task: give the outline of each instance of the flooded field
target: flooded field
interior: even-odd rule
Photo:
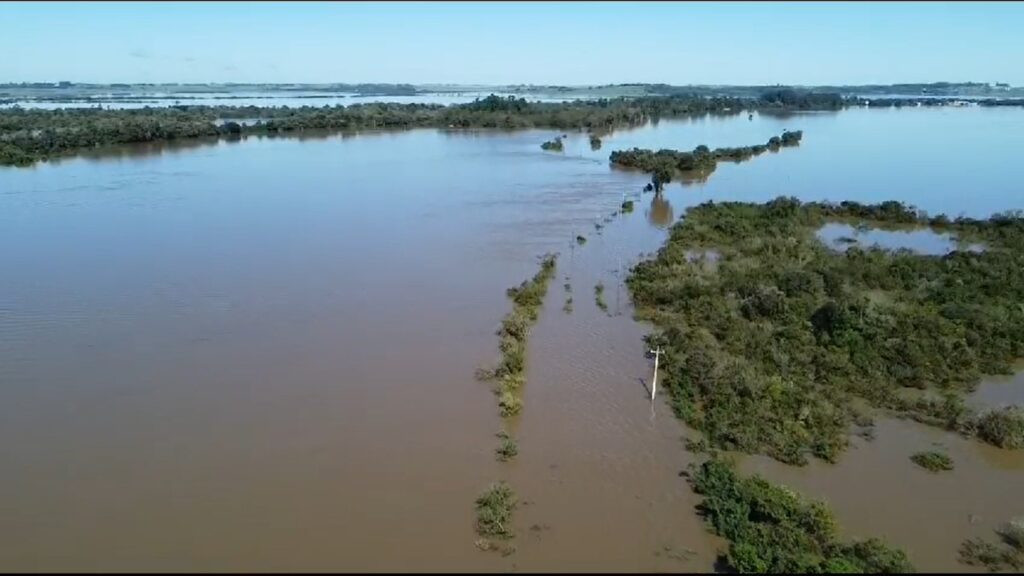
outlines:
[[[685,208],[707,200],[765,200],[784,194],[807,200],[906,201],[934,214],[977,216],[1020,207],[1024,114],[1018,110],[967,108],[711,117],[661,123],[608,135],[594,152],[585,134],[569,133],[561,154],[539,149],[554,131],[375,133],[194,142],[110,149],[25,168],[0,168],[0,537],[0,567],[10,570],[712,570],[719,542],[707,533],[692,508],[698,501],[679,474],[692,461],[681,440],[686,431],[663,402],[649,399],[650,364],[621,279],[630,265],[659,247]],[[829,502],[848,535],[878,535],[906,549],[920,570],[957,570],[955,548],[965,536],[990,536],[993,526],[1023,512],[1013,491],[1024,479],[1020,457],[915,424],[880,419],[876,441],[858,443],[838,464],[792,468],[754,457],[743,466]],[[496,327],[510,306],[504,290],[533,275],[539,254],[559,251],[558,271],[530,340],[523,413],[512,421],[521,454],[510,464],[495,463],[493,451],[500,420],[490,388],[473,375],[497,357]],[[647,177],[607,166],[611,150],[634,147],[687,149],[762,143],[786,129],[804,130],[802,145],[736,164],[722,163],[705,183],[670,184],[662,197],[639,193]],[[516,552],[506,558],[474,548],[473,498],[498,477],[507,479],[525,503],[516,515]],[[908,455],[940,441],[958,465],[942,477],[916,469]],[[975,395],[1020,402],[1024,380],[1006,378],[983,384]],[[604,283],[607,312],[598,309],[592,296],[595,284]],[[574,312],[562,312],[564,282],[572,285]],[[626,197],[636,201],[633,213],[617,214]],[[950,133],[971,147],[949,145]]]

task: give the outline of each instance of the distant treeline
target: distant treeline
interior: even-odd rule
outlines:
[[[460,129],[507,129],[548,128],[586,131],[600,135],[618,128],[640,125],[652,119],[718,114],[738,114],[745,110],[833,110],[852,105],[946,105],[956,101],[949,99],[896,99],[870,100],[842,97],[836,93],[780,89],[761,92],[757,97],[711,97],[689,94],[586,100],[558,103],[530,102],[523,98],[491,96],[468,103],[454,105],[377,103],[315,107],[215,106],[180,105],[129,110],[106,110],[98,108],[73,108],[54,110],[23,109],[18,107],[0,109],[0,165],[22,165],[83,149],[108,145],[226,135],[263,134],[284,134],[309,130],[335,130],[342,131],[423,128]],[[416,89],[410,85],[352,85],[365,93],[381,86],[391,90]],[[978,100],[979,105],[1022,105],[1024,100]],[[247,119],[246,126],[232,119]]]
[[[843,97],[838,93],[827,93],[800,91],[789,89],[766,91],[760,96],[760,100],[767,105],[796,110],[837,110],[842,108],[845,102]]]
[[[288,133],[309,130],[403,129],[425,127],[448,129],[488,128],[505,129],[550,128],[605,133],[619,127],[639,125],[651,119],[709,114],[737,114],[746,109],[779,106],[755,100],[733,98],[671,97],[644,97],[551,103],[529,102],[524,98],[491,96],[470,103],[453,105],[375,103],[331,107],[177,106],[128,110],[106,110],[95,108],[44,110],[14,108],[0,110],[0,164],[26,164],[72,151],[106,145],[225,135]],[[224,119],[246,119],[253,123],[245,125]]]
[[[740,162],[770,150],[775,151],[781,147],[798,145],[802,138],[802,131],[796,131],[785,131],[782,135],[769,138],[768,143],[741,147],[725,147],[712,150],[702,144],[689,152],[666,149],[655,151],[637,148],[612,152],[609,159],[612,164],[644,171],[652,175],[652,187],[658,190],[671,181],[674,174],[691,172],[708,173],[715,169],[719,160]]]
[[[230,94],[240,91],[255,92],[321,92],[331,94],[348,93],[366,96],[392,96],[415,95],[424,91],[410,84],[366,83],[348,84],[344,83],[332,84],[248,84],[244,83],[208,84],[163,84],[143,83],[133,84],[123,83],[101,84],[61,82],[13,83],[0,84],[0,94],[24,96],[29,96],[39,100],[58,99],[82,96],[109,97],[111,91],[130,91],[133,96],[151,98],[157,95],[173,99],[180,96],[195,93],[209,94],[213,93]]]

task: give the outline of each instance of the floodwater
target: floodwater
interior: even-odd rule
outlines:
[[[879,537],[899,546],[906,552],[917,570],[923,572],[985,571],[957,563],[958,548],[965,538],[982,538],[996,543],[998,539],[994,530],[1012,518],[1024,515],[1024,500],[1019,497],[1024,475],[1024,451],[1007,451],[964,438],[954,434],[910,421],[876,418],[874,441],[854,437],[848,450],[834,466],[815,460],[805,467],[788,466],[761,456],[740,458],[740,470],[756,473],[794,489],[806,496],[826,502],[838,517],[843,538]],[[955,469],[948,472],[932,473],[914,464],[910,458],[915,452],[938,450],[953,458]]]
[[[669,224],[702,200],[764,200],[783,194],[809,199],[906,200],[930,212],[980,216],[1017,207],[1024,167],[1013,158],[1024,143],[1024,114],[1016,109],[853,110],[835,114],[720,116],[655,124],[606,136],[601,151],[591,151],[585,134],[569,134],[563,154],[540,150],[553,131],[475,132],[416,131],[210,141],[114,148],[25,168],[0,168],[0,499],[0,567],[10,570],[711,570],[719,546],[692,511],[698,500],[678,475],[692,461],[681,442],[686,431],[662,401],[650,402],[650,364],[621,279],[626,268],[662,245]],[[878,534],[907,549],[922,568],[958,569],[948,545],[1004,519],[1024,469],[965,440],[952,475],[915,476],[908,450],[934,432],[880,421],[877,441],[849,453],[838,466],[778,467],[777,477],[831,502],[850,534]],[[503,291],[535,273],[538,254],[560,252],[558,272],[530,341],[523,413],[512,422],[521,455],[508,465],[494,462],[500,422],[493,393],[472,374],[498,357],[495,330],[510,306]],[[629,147],[737,146],[765,141],[787,129],[804,129],[803,144],[737,164],[722,164],[706,182],[669,186],[662,198],[640,193],[645,176],[608,167],[609,151]],[[524,502],[515,519],[517,552],[507,557],[475,549],[472,501],[491,481],[506,478]],[[607,314],[594,305],[593,286],[606,285]],[[899,515],[927,509],[927,531]],[[563,313],[564,283],[571,284],[574,312]],[[614,215],[625,197],[636,200],[633,213]],[[984,517],[982,525],[963,522],[967,508]],[[944,136],[952,134],[970,144],[968,155]],[[947,496],[957,503],[929,506]]]
[[[861,248],[876,247],[891,251],[909,250],[918,254],[938,256],[944,255],[956,250],[979,252],[985,249],[980,243],[961,243],[953,234],[937,232],[928,228],[919,228],[899,230],[889,230],[877,228],[861,228],[842,223],[828,222],[815,233],[821,241],[833,249],[844,251],[853,245]]]

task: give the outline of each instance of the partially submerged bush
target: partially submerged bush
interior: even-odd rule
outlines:
[[[514,533],[511,523],[512,514],[517,505],[515,494],[505,482],[499,482],[492,485],[476,499],[476,511],[477,515],[476,530],[482,536],[505,539],[513,537]]]
[[[510,390],[505,390],[499,393],[499,403],[500,415],[503,417],[509,417],[518,414],[522,408],[522,403],[520,399],[515,393]]]
[[[599,281],[594,288],[595,298],[595,302],[598,307],[603,311],[607,311],[608,307],[607,304],[604,300],[603,295],[605,287],[604,287],[603,283]]]
[[[965,540],[961,545],[959,552],[959,559],[962,563],[973,566],[984,567],[993,572],[1008,570],[1018,571],[1024,568],[1024,553],[1005,544],[1001,545],[979,538]]]
[[[496,458],[502,462],[506,462],[514,458],[518,453],[518,449],[517,444],[513,438],[505,432],[503,431],[498,434],[500,442],[499,446],[496,450]]]
[[[478,370],[478,377],[485,377],[498,380],[499,411],[504,418],[518,414],[522,407],[518,392],[525,380],[526,344],[531,326],[536,320],[550,281],[555,275],[556,255],[546,255],[542,260],[540,270],[529,280],[525,281],[517,287],[509,288],[506,295],[513,301],[513,310],[505,316],[498,331],[501,356],[499,363],[492,371]]]
[[[910,458],[915,464],[932,472],[947,471],[954,469],[954,462],[947,454],[931,451],[929,452],[920,452],[913,455]]]
[[[1012,449],[1018,449],[1024,447],[1024,409],[1017,407],[1007,407],[1000,409],[992,410],[978,418],[976,425],[977,434],[983,440],[998,447]]]
[[[733,569],[742,573],[908,573],[914,570],[903,552],[889,547],[880,540],[872,539],[847,544],[838,540],[836,523],[830,511],[822,503],[805,500],[787,488],[776,486],[757,476],[741,479],[729,463],[714,457],[699,467],[692,479],[694,490],[705,497],[699,509],[715,533],[727,539],[731,543],[723,560]]]
[[[1024,517],[1019,517],[1008,522],[997,531],[1004,542],[1020,552],[1024,553]]]
[[[559,136],[549,141],[547,141],[541,144],[541,148],[544,150],[559,151],[563,151],[563,146],[562,137]]]

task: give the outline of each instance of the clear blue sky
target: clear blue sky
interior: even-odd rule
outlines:
[[[675,84],[851,84],[938,81],[1001,81],[1024,86],[1024,3],[479,3],[139,3],[5,3],[0,4],[0,82],[69,80],[80,82],[348,82],[597,84],[628,82],[661,82]]]

